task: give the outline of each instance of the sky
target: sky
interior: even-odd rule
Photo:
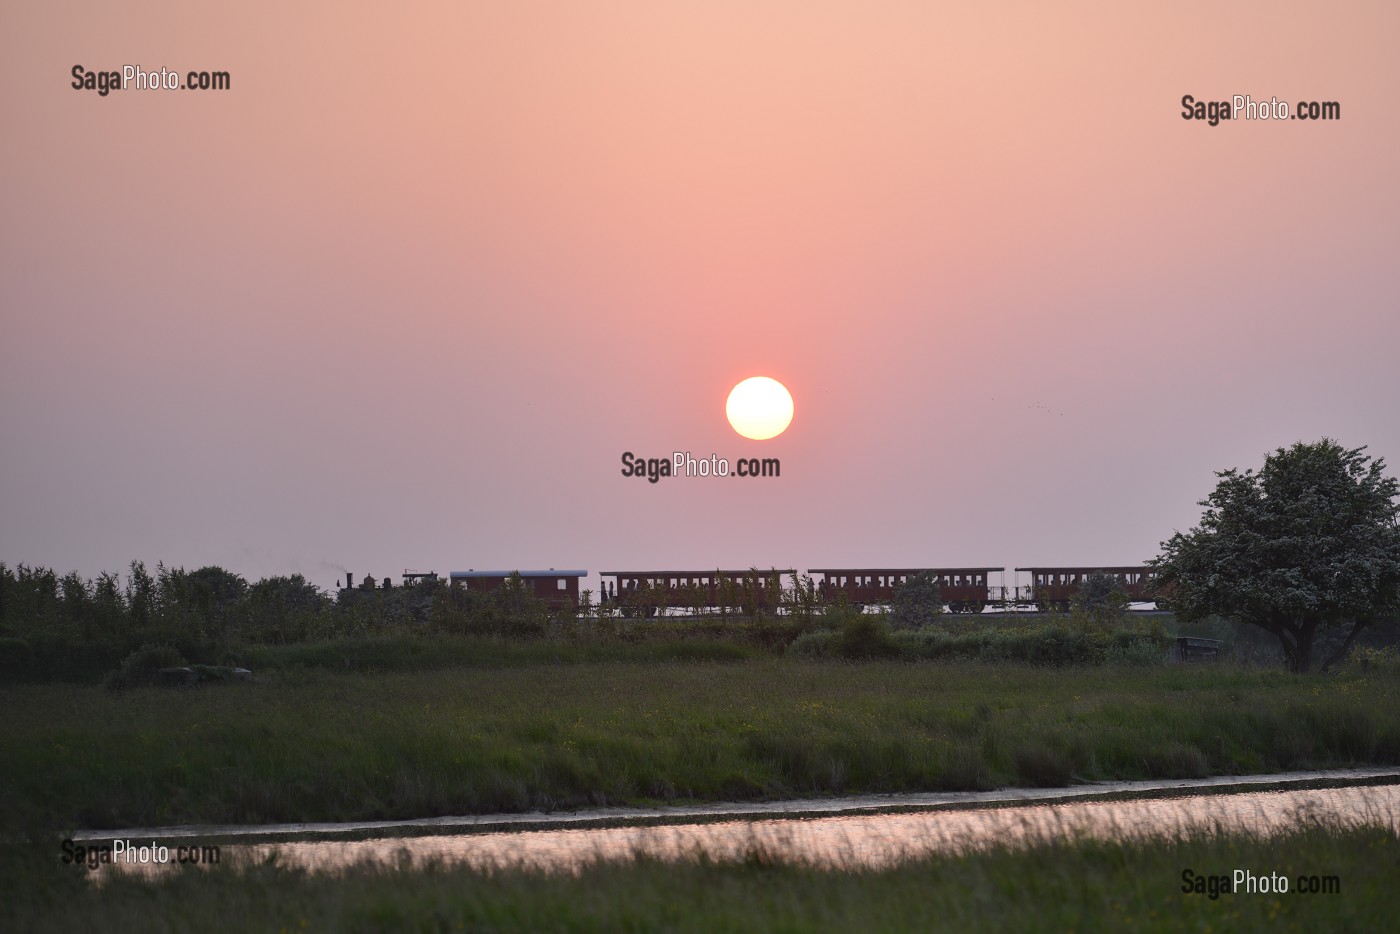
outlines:
[[[1083,3],[629,2],[588,3],[25,4],[8,11],[0,47],[0,194],[0,560],[92,574],[129,564],[222,565],[249,578],[298,572],[327,588],[345,573],[397,576],[403,569],[572,568],[598,570],[1138,564],[1197,521],[1218,469],[1258,467],[1271,449],[1327,436],[1400,464],[1400,221],[1399,6],[1387,3]],[[790,429],[767,442],[740,438],[724,418],[729,389],[754,374],[782,380],[795,400]],[[1339,121],[1183,120],[1184,96],[1339,102]],[[780,459],[780,478],[624,478],[621,455]],[[72,72],[117,70],[228,71],[227,91],[74,90]]]

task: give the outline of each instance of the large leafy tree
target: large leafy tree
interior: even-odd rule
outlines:
[[[1366,457],[1363,448],[1348,450],[1328,438],[1315,443],[1299,443],[1268,455],[1261,471],[1224,470],[1214,491],[1200,505],[1206,507],[1199,526],[1162,543],[1163,553],[1156,561],[1158,590],[1169,598],[1176,615],[1187,622],[1214,614],[1262,628],[1278,638],[1291,670],[1302,674],[1310,669],[1317,631],[1335,628],[1348,633],[1340,648],[1322,664],[1323,671],[1344,654],[1360,630],[1400,608],[1400,534],[1397,479],[1385,476],[1383,460]]]

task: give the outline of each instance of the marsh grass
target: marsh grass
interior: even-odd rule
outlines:
[[[115,694],[94,686],[30,685],[0,689],[0,823],[95,829],[194,823],[242,823],[387,819],[665,802],[754,800],[855,793],[977,789],[1094,780],[1186,777],[1400,763],[1400,707],[1393,703],[1398,676],[1391,671],[1358,671],[1322,679],[1224,666],[1048,668],[1006,663],[817,662],[760,656],[746,661],[604,662],[377,672],[295,667],[270,672],[255,684],[215,684],[193,689],[136,688]]]

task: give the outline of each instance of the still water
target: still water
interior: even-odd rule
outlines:
[[[1400,785],[1214,794],[1144,800],[1057,803],[989,808],[832,816],[798,819],[726,820],[678,825],[575,828],[430,836],[405,836],[355,841],[306,841],[223,845],[222,864],[275,857],[279,864],[330,873],[366,860],[409,866],[431,861],[487,869],[519,867],[571,873],[594,861],[628,859],[638,854],[666,860],[690,859],[741,860],[758,851],[774,859],[832,867],[880,867],[922,854],[960,852],[989,845],[1086,836],[1117,840],[1169,835],[1184,831],[1248,830],[1266,833],[1313,821],[1378,824],[1400,829]]]

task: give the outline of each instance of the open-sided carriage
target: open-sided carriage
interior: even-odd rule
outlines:
[[[656,617],[672,610],[688,611],[695,614],[774,615],[782,605],[785,582],[791,581],[795,573],[793,569],[747,570],[714,570],[688,571],[600,571],[602,586],[599,603],[605,608],[615,608],[628,617]]]
[[[1027,586],[1026,598],[1040,610],[1067,610],[1089,576],[1100,573],[1107,574],[1116,578],[1131,603],[1154,600],[1150,587],[1156,571],[1146,565],[1114,567],[1028,567],[1015,569],[1017,573],[1030,573],[1032,582]]]
[[[886,568],[844,569],[810,569],[813,579],[820,578],[816,589],[825,602],[833,602],[843,595],[852,606],[889,605],[893,603],[895,590],[913,576],[928,572],[937,579],[941,598],[953,613],[981,613],[988,605],[1001,601],[1003,588],[990,584],[990,575],[1004,573],[1004,568],[995,567],[961,568],[892,569]]]

